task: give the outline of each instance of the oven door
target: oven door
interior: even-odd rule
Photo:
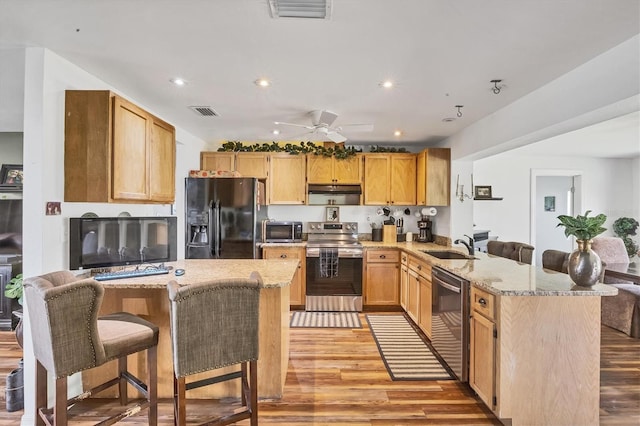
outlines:
[[[306,291],[305,310],[310,311],[362,311],[362,257],[333,257],[321,251],[308,249],[306,261]]]

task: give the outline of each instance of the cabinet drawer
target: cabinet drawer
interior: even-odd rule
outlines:
[[[480,313],[487,318],[491,320],[495,320],[495,296],[489,293],[472,286],[471,289],[471,309],[476,312]]]
[[[262,257],[265,259],[284,259],[282,260],[291,259],[299,259],[304,257],[304,250],[300,248],[296,247],[270,247],[268,248],[263,248],[263,253]]]
[[[381,250],[366,250],[366,262],[371,263],[398,263],[400,260],[400,254],[398,250],[394,249],[385,249]]]
[[[431,265],[418,260],[412,257],[410,257],[408,262],[408,266],[410,270],[412,270],[421,276],[431,282]]]

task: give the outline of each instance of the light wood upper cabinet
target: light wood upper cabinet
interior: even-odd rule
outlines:
[[[267,179],[269,174],[269,157],[267,153],[259,152],[237,152],[235,159],[235,170],[244,177],[254,177],[260,179]]]
[[[175,200],[175,166],[176,158],[175,129],[169,124],[154,117],[152,121],[149,175],[150,189],[150,195],[152,199],[162,202],[171,203]]]
[[[203,170],[214,170],[237,171],[242,177],[254,177],[260,179],[267,179],[269,167],[269,154],[262,152],[201,152],[200,157],[200,168]]]
[[[451,185],[450,178],[450,148],[430,148],[420,152],[417,156],[417,205],[442,206],[448,206],[450,203],[450,189]]]
[[[235,152],[200,152],[200,170],[214,170],[235,171]]]
[[[391,159],[390,186],[390,194],[391,204],[400,205],[416,205],[416,158],[415,154],[392,154]]]
[[[383,153],[379,154],[364,154],[364,205],[372,205],[388,204],[397,205],[416,205],[416,158],[415,154]]]
[[[65,93],[65,201],[74,202],[173,203],[175,194],[175,128],[128,101],[108,91],[78,91],[72,90]]]
[[[321,155],[307,154],[307,181],[311,184],[357,184],[361,183],[362,171],[362,156],[357,154],[345,159],[340,159],[333,157],[326,157]]]
[[[302,155],[278,154],[270,154],[269,181],[269,204],[295,204],[302,205],[306,204],[306,156]]]
[[[364,154],[364,205],[383,205],[390,204],[389,183],[390,165],[391,161],[388,154]]]

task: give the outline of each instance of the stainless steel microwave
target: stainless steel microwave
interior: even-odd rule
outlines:
[[[303,227],[302,222],[292,221],[263,221],[263,242],[268,242],[272,243],[279,242],[302,242],[302,229]]]

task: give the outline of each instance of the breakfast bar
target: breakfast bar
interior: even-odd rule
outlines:
[[[105,292],[100,315],[122,311],[136,314],[156,324],[160,329],[158,356],[158,398],[173,398],[173,373],[170,328],[170,306],[166,289],[166,283],[173,279],[181,286],[219,278],[247,278],[254,270],[261,274],[263,282],[260,298],[259,329],[258,392],[259,398],[281,398],[286,375],[289,355],[289,287],[298,270],[299,260],[238,259],[233,260],[191,259],[172,262],[165,265],[185,270],[184,275],[177,276],[173,273],[159,275],[103,281]],[[239,396],[239,383],[226,383],[188,392],[188,398]],[[115,370],[117,364],[113,361],[83,375],[83,385],[86,390],[100,378],[107,376],[108,369]],[[144,357],[134,354],[128,358],[134,374],[144,377]],[[233,371],[233,367],[228,367],[228,371]]]

